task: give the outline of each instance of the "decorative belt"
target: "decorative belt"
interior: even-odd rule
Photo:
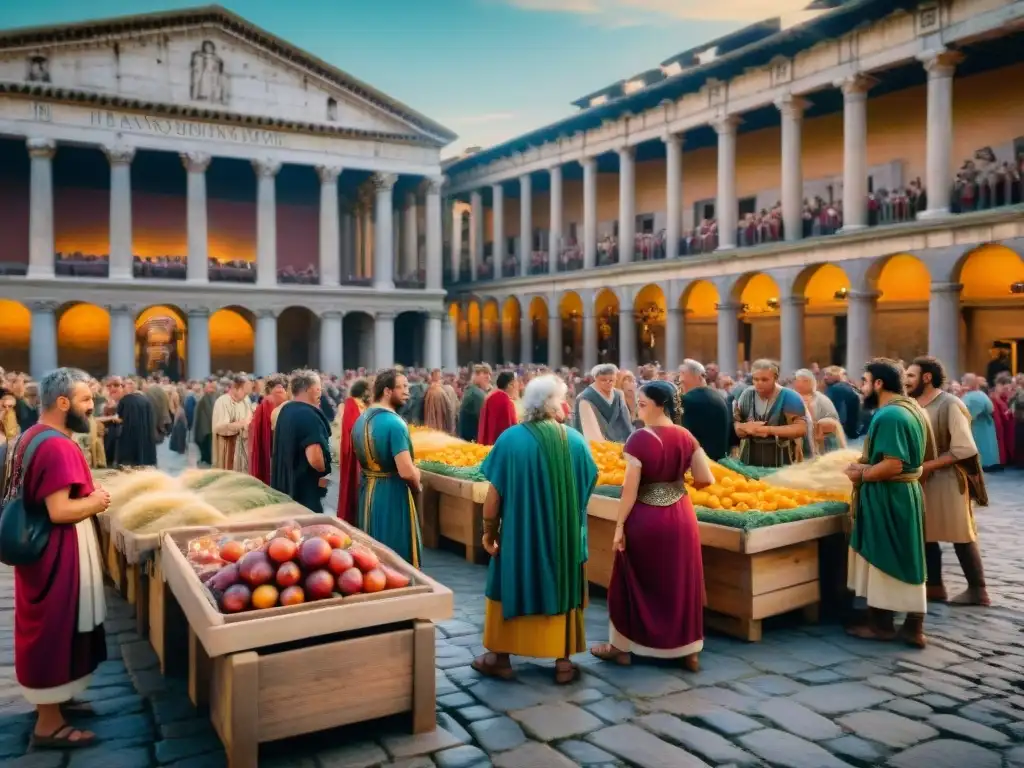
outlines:
[[[886,480],[885,482],[908,483],[914,482],[919,480],[923,473],[922,469],[919,469],[897,475]]]
[[[682,481],[675,482],[658,482],[639,485],[637,496],[637,501],[651,506],[664,507],[671,506],[687,495],[686,487]]]
[[[361,471],[365,477],[373,479],[381,479],[398,476],[398,472],[387,472],[364,469]]]

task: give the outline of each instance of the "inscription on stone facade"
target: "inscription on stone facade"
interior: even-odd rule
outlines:
[[[162,117],[133,115],[106,110],[91,110],[90,115],[90,126],[124,132],[213,141],[221,141],[272,147],[284,147],[283,135],[278,132],[242,126],[220,125]]]

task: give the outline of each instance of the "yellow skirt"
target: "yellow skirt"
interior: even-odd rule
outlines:
[[[583,609],[575,609],[566,614],[551,616],[525,616],[507,620],[503,618],[501,603],[486,598],[483,644],[488,651],[537,658],[565,658],[585,650]]]

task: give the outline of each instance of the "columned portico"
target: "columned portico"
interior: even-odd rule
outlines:
[[[559,164],[550,168],[550,194],[549,237],[549,270],[551,274],[557,273],[560,254],[562,250],[563,226],[563,183],[562,168]]]
[[[108,367],[111,374],[121,376],[125,376],[135,372],[136,368],[134,359],[135,341],[135,309],[128,305],[121,304],[107,306],[110,318],[110,330],[108,352]]]
[[[425,205],[426,249],[425,260],[425,285],[427,290],[438,291],[442,289],[443,275],[443,247],[441,189],[443,182],[441,177],[426,179],[424,199]],[[438,351],[438,361],[436,367],[440,367],[440,351]]]
[[[718,305],[717,344],[717,358],[720,371],[731,376],[735,375],[739,367],[738,355],[739,335],[739,324],[738,315],[741,307],[738,303],[730,302],[723,302]]]
[[[547,338],[548,346],[548,366],[553,369],[561,368],[562,362],[563,345],[562,332],[562,319],[557,301],[554,297],[549,303],[551,310],[548,322],[548,334]]]
[[[844,152],[843,175],[843,231],[853,231],[867,226],[868,198],[867,136],[868,132],[867,109],[867,93],[877,82],[874,78],[860,74],[845,79],[836,84],[842,89],[844,100],[843,123]]]
[[[378,369],[390,368],[394,366],[394,332],[395,314],[391,312],[378,312],[375,320],[374,343],[374,365]]]
[[[926,53],[920,57],[928,74],[927,98],[926,161],[927,210],[920,213],[917,218],[929,219],[948,215],[950,211],[951,180],[954,176],[952,167],[953,127],[953,78],[956,67],[964,58],[958,51],[940,50]]]
[[[135,148],[115,145],[103,148],[110,165],[109,258],[109,279],[130,280],[133,276],[131,163],[135,155]]]
[[[327,372],[335,372],[339,373],[344,369],[343,340],[343,313],[339,311],[328,311],[320,315],[320,363],[319,370]]]
[[[718,222],[719,250],[734,249],[737,244],[738,204],[736,189],[736,144],[737,130],[740,120],[737,116],[727,115],[715,121],[714,125],[718,138],[717,171],[717,190],[715,212]]]
[[[463,219],[463,211],[457,206],[453,205],[452,210],[452,231],[450,243],[450,271],[452,280],[458,280],[460,276],[462,267],[463,229],[462,223]]]
[[[596,264],[597,238],[597,166],[595,157],[589,156],[580,160],[583,171],[583,245],[584,269],[592,269]]]
[[[430,370],[442,367],[443,359],[443,337],[444,333],[443,324],[446,318],[446,314],[439,311],[427,313],[424,341],[425,352],[424,350],[425,366]]]
[[[529,304],[527,300],[523,302],[524,310],[521,315],[520,324],[520,360],[524,363],[529,364],[533,362],[533,328],[529,310]]]
[[[449,314],[445,312],[442,319],[443,363],[444,370],[453,372],[458,370],[458,347],[457,330]]]
[[[319,285],[334,287],[340,285],[341,249],[339,210],[338,178],[343,170],[338,166],[319,165],[316,169],[320,182],[319,239]]]
[[[804,367],[804,330],[805,308],[808,301],[802,296],[789,295],[782,298],[780,309],[781,362],[781,375],[788,378],[797,370]]]
[[[682,150],[683,140],[681,135],[675,134],[668,134],[663,139],[666,152],[666,227],[665,231],[666,251],[666,258],[672,259],[678,257],[681,233],[682,201]]]
[[[618,340],[619,352],[619,368],[632,369],[637,366],[636,337],[636,330],[632,302],[625,302],[620,300],[620,305],[618,318],[619,330]]]
[[[493,276],[503,276],[503,267],[506,251],[504,225],[504,189],[502,184],[494,184],[492,188],[492,261]]]
[[[528,173],[519,177],[520,187],[520,275],[529,275],[532,259],[533,238],[532,209],[532,189],[531,178]]]
[[[665,336],[665,358],[663,367],[666,371],[673,372],[677,370],[681,360],[682,337],[683,333],[683,312],[677,307],[669,307],[666,313]]]
[[[393,242],[394,232],[392,195],[396,177],[390,174],[375,174],[372,180],[375,193],[373,270],[373,287],[377,290],[389,291],[394,289],[394,251]],[[393,358],[393,349],[389,356]],[[393,316],[392,318],[392,336],[393,332]]]
[[[267,287],[277,284],[277,238],[276,177],[282,164],[278,161],[267,159],[253,160],[253,164],[257,177],[257,285]]]
[[[512,329],[506,329],[503,325],[503,331],[501,335],[501,347],[502,363],[506,364],[516,360],[515,337],[513,333],[504,331]]]
[[[481,191],[475,190],[470,195],[470,229],[469,233],[470,265],[470,278],[475,280],[483,261],[485,232],[484,227],[484,209]]]
[[[188,369],[187,374],[190,379],[201,380],[209,378],[210,374],[211,357],[209,327],[210,311],[205,308],[190,308],[188,312],[187,345],[187,361]]]
[[[211,162],[211,155],[199,152],[181,153],[181,159],[186,170],[187,188],[187,281],[193,283],[204,283],[208,281],[208,222],[206,172]]]
[[[29,350],[30,373],[35,381],[40,381],[44,375],[58,367],[57,350],[57,319],[56,314],[58,307],[56,302],[43,300],[27,303],[31,314],[31,338]]]
[[[418,245],[419,241],[418,224],[418,199],[415,191],[410,191],[405,194],[403,208],[401,232],[402,240],[400,277],[406,279],[416,276],[419,270]]]
[[[54,277],[54,214],[52,161],[56,151],[56,143],[51,139],[29,138],[27,142],[30,164],[29,253],[28,276],[36,278]]]
[[[619,163],[619,231],[618,235],[619,263],[628,263],[633,261],[635,254],[635,229],[636,225],[635,206],[635,148],[631,146],[618,149]]]
[[[582,358],[584,371],[588,374],[597,363],[598,351],[598,337],[597,318],[592,297],[583,301],[583,351]]]
[[[872,330],[871,325],[878,293],[873,291],[850,291],[847,295],[847,358],[846,369],[852,381],[858,381],[863,367],[872,356]]]
[[[262,309],[255,313],[256,319],[254,361],[255,373],[259,376],[265,376],[275,372],[278,366],[277,323],[277,312],[267,309]]]
[[[932,283],[928,311],[928,353],[942,361],[947,375],[947,380],[960,380],[960,301],[963,285],[959,283]]]
[[[805,100],[790,93],[779,99],[776,103],[781,115],[781,195],[784,237],[786,241],[794,241],[802,239],[803,229],[802,215],[803,211],[802,131],[803,114],[809,103]]]

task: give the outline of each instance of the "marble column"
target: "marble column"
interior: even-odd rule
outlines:
[[[374,342],[374,366],[377,371],[394,367],[394,332],[395,314],[391,312],[378,312],[375,319]]]
[[[342,203],[343,209],[340,214],[339,225],[339,238],[341,244],[339,282],[348,282],[355,274],[355,239],[353,213]]]
[[[717,190],[715,212],[718,225],[719,250],[733,249],[737,247],[738,203],[736,188],[736,145],[737,129],[741,119],[735,116],[726,116],[713,123],[718,136],[717,153]],[[734,369],[729,375],[736,374]]]
[[[527,301],[526,306],[522,313],[520,323],[520,364],[533,364],[533,326],[529,309],[529,304]]]
[[[665,233],[666,251],[666,258],[673,259],[679,257],[679,245],[682,229],[682,149],[683,139],[681,135],[675,134],[668,134],[663,139],[666,151],[666,229]]]
[[[424,196],[425,204],[426,252],[425,257],[425,286],[427,290],[440,291],[443,287],[443,218],[441,200],[441,190],[444,181],[443,177],[436,177],[426,179]],[[434,367],[440,367],[440,342],[439,340],[438,361]]]
[[[953,131],[953,79],[956,67],[964,58],[959,51],[941,50],[926,53],[920,57],[928,74],[927,100],[926,183],[928,209],[918,214],[918,218],[925,219],[941,217],[949,214],[951,190],[953,175],[952,159]]]
[[[208,251],[208,218],[206,173],[211,161],[211,155],[199,152],[181,153],[181,159],[186,170],[187,186],[187,283],[207,283],[209,278]]]
[[[453,282],[458,281],[460,277],[461,272],[463,241],[463,211],[458,205],[454,205],[452,212],[452,233],[450,243],[450,262],[451,278]]]
[[[502,324],[501,342],[502,358],[502,363],[509,363],[516,362],[516,353],[514,328],[511,323],[506,323],[503,319]]]
[[[781,196],[783,220],[784,239],[788,242],[802,239],[803,229],[803,218],[802,125],[803,114],[808,104],[804,99],[789,93],[777,99],[775,103],[781,114]]]
[[[867,140],[868,127],[866,102],[868,91],[877,81],[867,75],[854,75],[838,83],[844,95],[843,125],[844,139],[843,188],[842,195],[843,224],[842,231],[852,231],[865,228],[868,224],[868,185]]]
[[[187,345],[187,374],[189,379],[204,380],[210,377],[211,371],[211,354],[209,330],[210,311],[205,308],[192,308],[188,310]]]
[[[31,278],[52,278],[55,274],[55,258],[54,211],[52,169],[52,160],[56,151],[56,144],[52,139],[30,138],[26,143],[30,159],[29,238],[29,261],[27,275]],[[33,369],[33,378],[39,379]]]
[[[377,290],[389,291],[394,290],[393,208],[392,201],[394,185],[397,179],[396,175],[379,173],[372,176],[375,193],[373,271],[373,287]],[[392,350],[386,358],[393,359],[393,315],[391,319],[392,339]]]
[[[491,186],[492,196],[492,264],[494,277],[502,277],[506,248],[504,225],[504,192],[502,183],[498,183]]]
[[[532,183],[530,174],[525,174],[519,177],[520,188],[520,274],[525,276],[529,274],[532,261],[533,241],[532,206]]]
[[[470,226],[469,230],[470,268],[470,279],[475,282],[479,271],[483,263],[484,243],[484,221],[485,217],[482,196],[480,190],[475,190],[470,193]]]
[[[405,193],[402,220],[401,276],[405,278],[414,276],[418,278],[419,268],[418,198],[415,191]]]
[[[738,352],[739,338],[739,321],[738,316],[741,308],[738,303],[719,303],[718,307],[717,334],[717,363],[721,372],[734,378],[739,368]]]
[[[960,302],[963,285],[958,283],[932,283],[929,304],[928,327],[928,354],[942,361],[948,381],[959,380],[961,376],[960,363],[960,329],[961,309]]]
[[[583,171],[583,245],[584,269],[592,269],[597,263],[597,166],[595,157],[585,157],[580,160]]]
[[[797,370],[804,367],[804,338],[806,298],[802,296],[790,296],[781,298],[780,315],[781,374],[784,377],[789,377]]]
[[[675,373],[680,363],[681,336],[683,313],[678,307],[670,307],[666,313],[665,336],[665,358],[663,362],[663,367],[667,372]]]
[[[458,369],[458,347],[457,330],[449,314],[445,312],[442,317],[443,357],[444,357],[443,366],[445,370],[453,372]]]
[[[374,206],[375,202],[372,193],[367,192],[363,202],[362,218],[361,277],[368,279],[375,277],[374,260],[374,251],[376,239],[374,228]]]
[[[588,375],[592,368],[597,365],[598,355],[598,320],[593,306],[589,306],[585,298],[583,316],[583,342],[582,359],[583,375]],[[592,298],[589,303],[593,303]]]
[[[619,336],[618,340],[619,352],[619,368],[632,370],[637,367],[637,352],[636,325],[632,307],[620,306],[618,318]]]
[[[29,353],[29,365],[32,378],[38,382],[45,375],[58,367],[57,312],[59,305],[53,301],[42,300],[26,302],[31,314]]]
[[[552,311],[553,316],[548,319],[548,366],[553,369],[562,367],[563,347],[564,349],[562,317],[556,304]]]
[[[443,325],[446,314],[440,310],[436,310],[427,313],[424,340],[424,351],[425,367],[429,370],[443,367]]]
[[[326,311],[320,317],[320,370],[325,373],[342,375],[344,371],[343,356],[343,313],[339,311]]]
[[[262,309],[255,312],[256,319],[254,361],[255,373],[259,376],[264,376],[276,372],[278,367],[278,344],[277,313],[268,309]]]
[[[334,287],[340,285],[341,269],[341,245],[339,209],[338,178],[342,171],[340,166],[317,165],[316,169],[320,182],[319,237],[319,285]]]
[[[274,159],[252,160],[257,179],[257,285],[261,287],[277,286],[276,176],[282,164]]]
[[[110,165],[109,238],[109,278],[119,280],[130,280],[133,276],[132,207],[131,164],[135,154],[135,147],[117,145],[103,148]]]
[[[563,249],[563,181],[562,168],[559,164],[550,168],[550,203],[549,226],[549,273],[554,274],[558,273],[560,255]]]
[[[858,382],[864,366],[873,355],[872,342],[872,316],[875,310],[875,303],[878,297],[878,292],[868,292],[850,291],[847,295],[847,355],[846,368],[851,381]]]
[[[631,263],[635,257],[635,147],[627,146],[618,150],[619,162],[619,211],[618,234],[619,263]]]
[[[136,372],[135,358],[135,321],[136,315],[134,307],[122,304],[120,305],[108,305],[107,309],[110,317],[110,332],[108,346],[108,372],[113,375],[126,376]]]

